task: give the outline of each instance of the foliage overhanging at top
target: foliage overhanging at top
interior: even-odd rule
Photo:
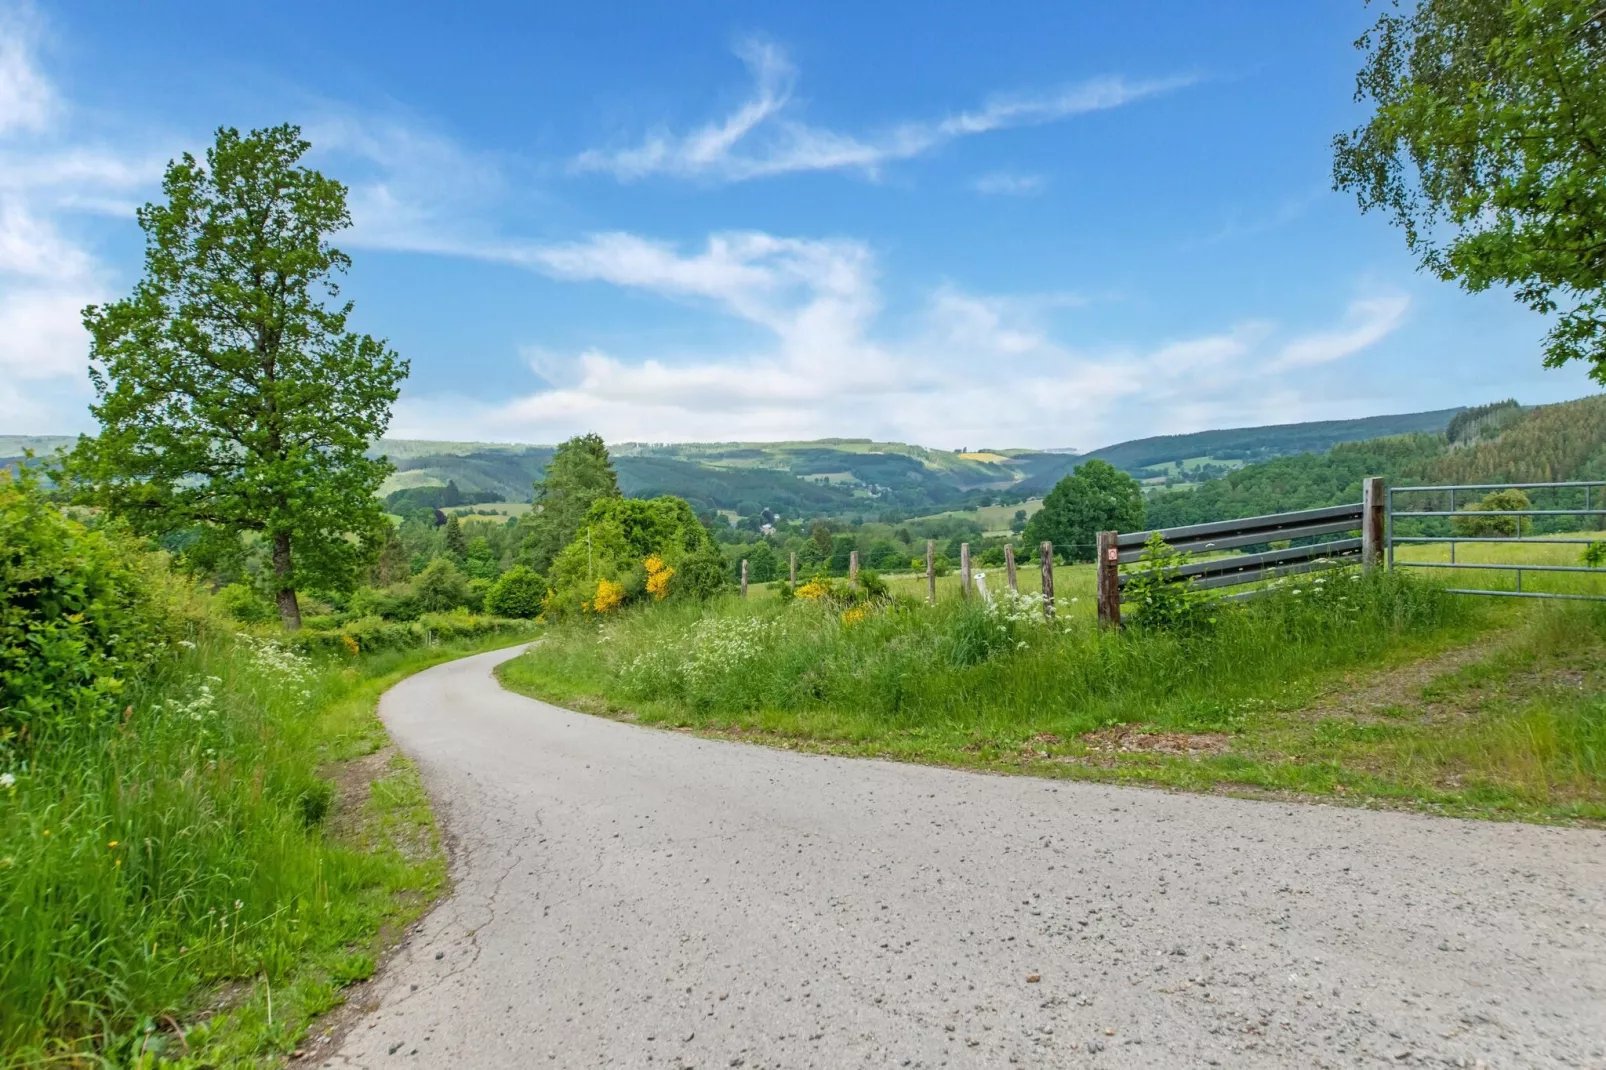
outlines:
[[[391,467],[363,453],[384,431],[407,366],[383,341],[347,329],[351,303],[330,306],[340,293],[334,277],[349,268],[349,258],[329,244],[327,236],[350,225],[344,186],[298,164],[310,146],[291,125],[241,134],[222,128],[203,165],[188,153],[168,166],[163,185],[167,203],[144,205],[137,216],[146,236],[145,274],[128,298],[83,312],[92,340],[92,381],[99,399],[90,409],[103,426],[98,436],[81,440],[70,469],[94,500],[150,534],[199,529],[191,554],[202,567],[238,550],[241,533],[260,533],[272,547],[276,589],[287,625],[300,623],[294,591],[309,584],[340,590],[352,586],[363,550],[382,534],[386,522],[375,494]]]
[[[1394,4],[1357,43],[1367,57],[1357,81],[1356,100],[1375,102],[1376,113],[1366,125],[1335,138],[1335,187],[1355,192],[1362,209],[1390,212],[1425,268],[1472,291],[1510,285],[1519,299],[1543,315],[1557,314],[1547,340],[1545,364],[1554,368],[1576,358],[1592,364],[1591,377],[1606,384],[1606,5],[1599,0],[1423,0],[1405,15]]]

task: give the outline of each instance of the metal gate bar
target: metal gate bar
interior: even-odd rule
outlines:
[[[1505,536],[1437,535],[1395,535],[1395,518],[1468,518],[1571,516],[1587,517],[1606,516],[1606,509],[1594,508],[1593,488],[1606,487],[1606,481],[1567,481],[1561,482],[1450,485],[1386,488],[1385,538],[1388,567],[1464,569],[1515,573],[1516,591],[1447,587],[1447,593],[1592,601],[1606,601],[1606,595],[1583,594],[1522,590],[1522,573],[1586,573],[1606,576],[1606,568],[1581,565],[1539,565],[1465,562],[1456,560],[1457,543],[1518,543],[1544,545],[1589,545],[1604,540],[1580,538],[1553,538],[1521,535],[1521,519],[1517,523],[1518,535]],[[1457,492],[1512,490],[1559,490],[1564,489],[1583,491],[1583,509],[1472,510],[1455,508]],[[1397,561],[1394,545],[1403,543],[1448,543],[1449,562]],[[1396,510],[1395,494],[1448,494],[1449,510]]]

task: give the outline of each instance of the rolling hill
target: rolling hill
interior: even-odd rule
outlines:
[[[1088,458],[1099,458],[1140,478],[1155,474],[1155,470],[1196,459],[1206,459],[1227,468],[1302,453],[1327,451],[1337,444],[1405,434],[1443,432],[1461,407],[1425,412],[1339,420],[1204,431],[1190,434],[1159,436],[1128,441],[1094,450],[1082,456],[1033,455],[1038,465],[1016,488],[1035,496],[1048,492],[1055,482]]]
[[[911,517],[995,501],[1015,503],[1040,496],[1088,457],[1101,458],[1142,478],[1168,475],[1201,481],[1196,489],[1154,495],[1155,515],[1245,515],[1343,495],[1348,482],[1365,474],[1388,474],[1429,463],[1445,448],[1444,430],[1463,409],[1443,410],[1357,419],[1218,430],[1132,440],[1082,454],[1064,450],[984,449],[954,452],[901,443],[839,438],[792,442],[622,443],[610,447],[623,490],[634,497],[673,494],[687,499],[700,512],[719,510],[751,515],[766,507],[786,517]],[[384,439],[372,451],[387,455],[398,468],[381,492],[456,484],[463,494],[525,503],[553,454],[552,445]],[[1466,411],[1462,423],[1506,435],[1543,435],[1544,422],[1532,424],[1534,411],[1504,403]],[[44,456],[73,438],[0,436],[0,466],[19,462],[25,448]],[[1549,452],[1532,444],[1514,452],[1503,470],[1529,469]],[[1488,451],[1477,453],[1477,469],[1495,471],[1501,464]],[[1580,463],[1571,454],[1553,459],[1552,468],[1574,470]],[[1421,436],[1415,443],[1370,444],[1403,436]],[[1203,480],[1206,475],[1239,468],[1222,479]]]
[[[1362,478],[1382,475],[1398,486],[1606,479],[1606,394],[1547,406],[1498,408],[1499,418],[1470,422],[1452,441],[1446,434],[1419,432],[1335,445],[1324,453],[1307,453],[1251,464],[1192,489],[1161,492],[1148,497],[1146,526],[1167,527],[1359,501]]]

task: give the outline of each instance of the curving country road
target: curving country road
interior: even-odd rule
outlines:
[[[566,711],[500,690],[490,671],[507,650],[443,665],[410,678],[385,696],[380,711],[397,744],[417,760],[454,845],[455,891],[423,923],[378,981],[378,1009],[354,1025],[327,1067],[997,1067],[1606,1066],[1606,833],[1168,793],[798,754],[642,728]]]

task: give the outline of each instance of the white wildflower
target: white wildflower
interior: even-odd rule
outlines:
[[[14,774],[10,772],[0,773],[0,788],[13,788],[16,782],[16,778]]]

